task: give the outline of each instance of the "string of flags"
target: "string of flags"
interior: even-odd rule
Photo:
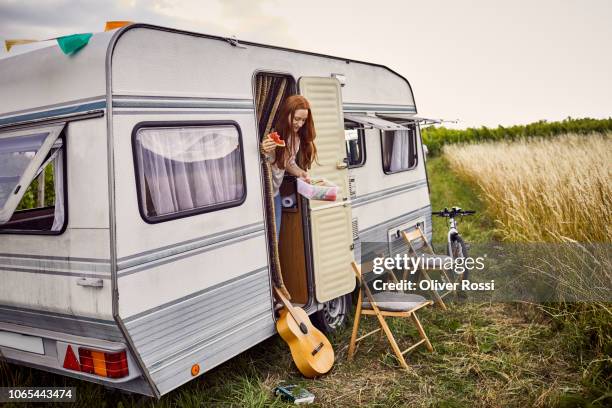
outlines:
[[[76,34],[40,40],[28,39],[11,39],[5,40],[5,47],[8,53],[14,45],[21,45],[40,42],[56,40],[63,53],[67,55],[72,55],[82,48],[87,45],[93,34],[94,33],[82,33],[80,34]],[[126,26],[132,23],[131,21],[110,21],[106,22],[104,31],[109,31]]]

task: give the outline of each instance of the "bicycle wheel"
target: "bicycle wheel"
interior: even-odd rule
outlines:
[[[452,253],[448,254],[454,259],[459,258],[464,258],[468,257],[468,252],[467,247],[462,237],[457,234],[452,238],[451,243],[451,247]],[[468,280],[469,271],[467,269],[463,274],[463,279]]]
[[[461,257],[468,257],[468,252],[467,247],[462,237],[458,234],[452,237],[451,241],[451,245],[452,253],[448,254],[454,258]]]

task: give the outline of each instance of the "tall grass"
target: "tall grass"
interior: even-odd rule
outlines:
[[[488,207],[497,220],[501,233],[511,242],[562,242],[568,239],[583,242],[612,242],[612,132],[602,135],[593,134],[589,136],[567,135],[552,139],[524,139],[519,141],[446,146],[444,153],[452,168],[462,176],[475,182],[482,188]]]
[[[443,153],[451,167],[461,177],[479,184],[488,211],[495,219],[499,233],[506,241],[528,243],[551,243],[530,259],[535,267],[529,272],[538,278],[552,282],[556,302],[537,305],[557,323],[561,334],[565,336],[567,348],[577,356],[583,368],[583,379],[596,398],[612,399],[612,332],[612,309],[611,305],[612,263],[612,133],[584,135],[569,134],[552,139],[524,139],[517,141],[488,142],[476,145],[462,145],[444,146]]]

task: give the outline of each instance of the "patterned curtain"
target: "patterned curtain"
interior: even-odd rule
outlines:
[[[272,127],[275,122],[276,118],[281,102],[290,95],[291,90],[288,84],[288,79],[284,77],[267,74],[258,74],[256,81],[256,108],[259,127],[259,133],[260,139],[271,131]]]

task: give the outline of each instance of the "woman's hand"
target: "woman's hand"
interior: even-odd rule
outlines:
[[[269,155],[271,153],[276,149],[276,145],[275,142],[271,139],[269,135],[261,142],[260,146],[260,150],[264,153]]]
[[[311,179],[309,175],[306,171],[302,171],[299,177],[306,182],[309,183],[311,182]]]

